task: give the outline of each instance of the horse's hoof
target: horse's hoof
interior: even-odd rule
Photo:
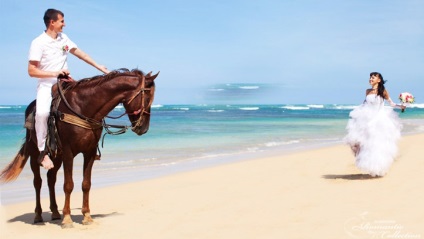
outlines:
[[[61,219],[61,215],[58,213],[52,213],[51,220],[60,220]]]
[[[90,225],[94,223],[92,222],[94,222],[89,213],[87,213],[84,217],[83,221],[82,219],[82,224],[85,225]]]
[[[71,228],[73,228],[73,222],[70,215],[64,215],[64,218],[61,224],[62,229]]]
[[[65,223],[61,225],[62,229],[66,229],[73,228],[73,223]]]
[[[89,225],[93,224],[94,221],[93,220],[87,221],[89,220],[83,220],[82,223],[84,225]]]
[[[85,225],[89,225],[93,223],[93,220],[89,212],[85,212],[87,213],[84,213],[84,217],[82,221],[82,224]]]
[[[34,219],[34,224],[41,223],[43,223],[44,222],[42,217],[40,216],[36,216]]]

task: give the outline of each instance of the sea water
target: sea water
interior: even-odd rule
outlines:
[[[106,135],[101,150],[101,160],[95,162],[93,169],[93,188],[146,179],[197,168],[272,155],[279,155],[296,150],[341,143],[346,132],[345,127],[349,118],[349,113],[356,105],[318,104],[286,105],[282,104],[268,105],[226,105],[156,105],[152,106],[150,129],[144,136],[138,136],[130,131],[124,134],[115,136]],[[16,155],[25,137],[24,114],[26,106],[20,105],[2,105],[0,109],[0,168],[4,168]],[[1,203],[5,204],[28,200],[33,200],[32,173],[28,161],[23,172],[15,182],[1,185]],[[402,132],[404,134],[424,133],[424,104],[414,104],[403,113],[399,113],[404,127]],[[82,155],[75,157],[74,170],[75,190],[78,190],[82,179]],[[57,193],[62,193],[63,177],[63,169],[58,172]],[[129,125],[129,119],[125,116],[117,120],[106,120],[112,124]],[[118,106],[109,114],[116,117],[125,111],[122,106]],[[47,196],[47,187],[45,183],[41,194]],[[45,170],[41,168],[45,182]]]

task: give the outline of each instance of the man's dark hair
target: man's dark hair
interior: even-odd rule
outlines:
[[[49,25],[51,20],[55,21],[58,20],[58,16],[59,14],[63,17],[64,17],[64,13],[58,10],[54,9],[47,9],[44,15],[44,22],[46,26],[47,29]]]

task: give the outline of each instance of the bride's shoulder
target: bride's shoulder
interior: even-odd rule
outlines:
[[[371,87],[370,89],[366,89],[366,95],[370,94],[373,90]]]

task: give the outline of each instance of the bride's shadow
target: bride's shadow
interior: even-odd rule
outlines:
[[[382,177],[376,176],[372,176],[368,174],[329,174],[321,176],[325,179],[330,179],[334,180],[335,179],[354,180],[373,180],[381,178]]]

